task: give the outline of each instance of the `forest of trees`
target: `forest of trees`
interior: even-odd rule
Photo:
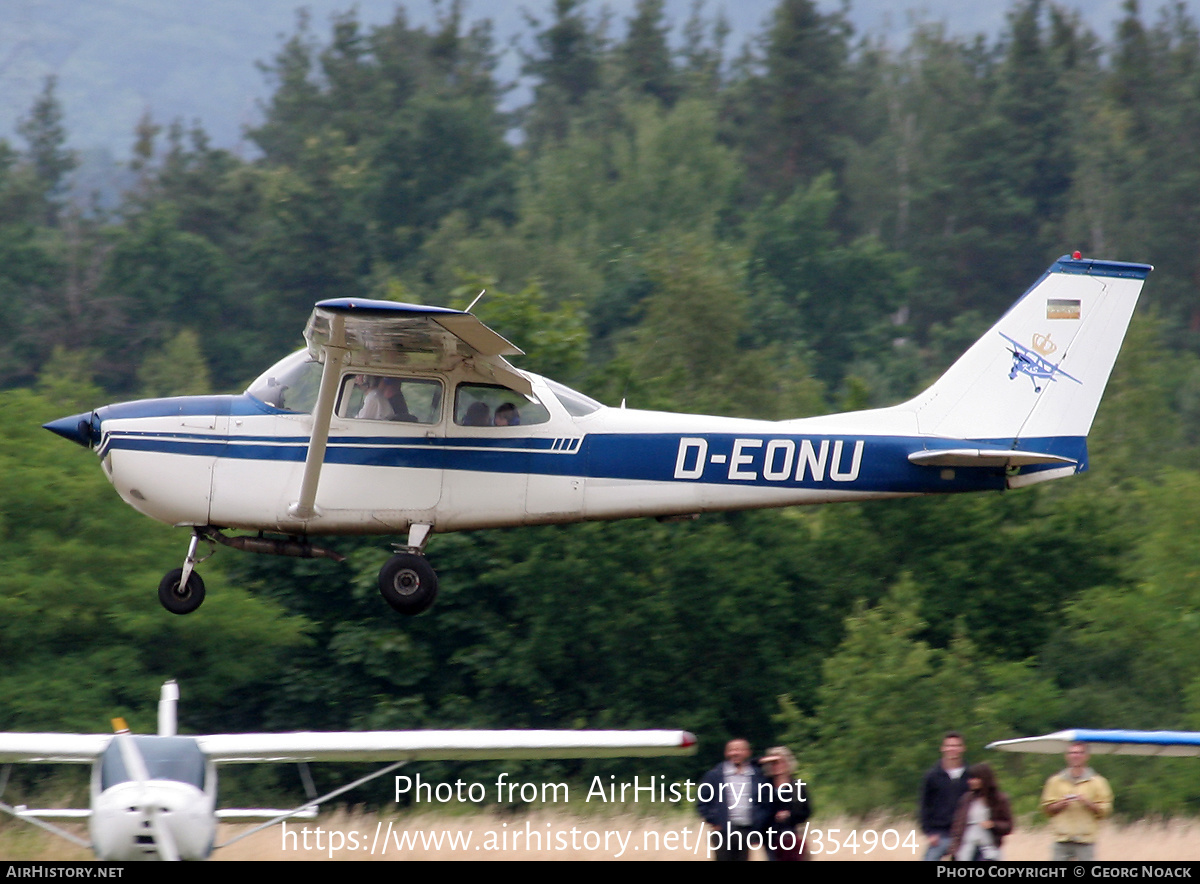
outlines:
[[[987,741],[1071,727],[1200,728],[1200,87],[1200,28],[1181,6],[1146,12],[1130,0],[1114,34],[1094,34],[1073,14],[1042,0],[1017,0],[999,38],[955,39],[931,24],[898,51],[870,43],[810,0],[782,0],[752,46],[728,47],[720,17],[665,21],[662,0],[640,0],[629,22],[611,22],[585,0],[556,0],[543,20],[531,20],[523,73],[534,85],[528,105],[507,113],[489,29],[449,3],[434,28],[413,27],[399,8],[390,24],[365,28],[348,12],[322,34],[303,18],[262,67],[271,87],[249,160],[211,146],[201,126],[145,118],[131,137],[135,184],[112,212],[65,198],[74,159],[52,79],[0,156],[0,546],[0,730],[99,730],[116,713],[149,730],[161,681],[181,681],[183,725],[194,731],[438,727],[683,727],[700,735],[703,758],[655,763],[654,772],[694,778],[732,734],[792,745],[822,810],[909,809],[943,730],[962,729],[974,761]],[[45,434],[41,422],[126,397],[240,391],[262,369],[301,344],[301,328],[315,300],[355,295],[461,307],[485,285],[479,317],[527,351],[518,366],[551,376],[611,405],[780,418],[897,402],[927,385],[1063,252],[1155,264],[1090,440],[1092,471],[1081,478],[1005,494],[707,516],[691,524],[638,521],[435,536],[430,546],[443,582],[437,607],[409,621],[383,608],[374,581],[386,539],[328,539],[349,562],[282,560],[223,551],[205,566],[209,601],[190,618],[167,615],[153,597],[160,575],[182,561],[187,535],[146,520],[119,502],[92,456]],[[1105,759],[1122,814],[1190,812],[1200,797],[1200,767],[1185,759]],[[1019,811],[1029,811],[1056,759],[992,757]],[[562,779],[638,765],[553,763],[525,770]],[[261,772],[244,778],[259,803],[278,780]]]

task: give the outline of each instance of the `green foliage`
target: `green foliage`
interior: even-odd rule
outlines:
[[[900,331],[893,316],[904,303],[914,280],[901,255],[884,248],[878,240],[867,237],[842,246],[831,224],[838,198],[829,176],[823,176],[806,187],[801,187],[779,205],[765,204],[752,224],[751,272],[756,290],[756,331],[767,340],[801,341],[817,355],[818,376],[827,383],[839,382],[845,367],[855,359],[886,351]]]
[[[853,99],[848,73],[850,27],[840,12],[824,14],[813,0],[780,0],[774,11],[771,24],[755,56],[752,73],[728,92],[727,107],[731,138],[742,147],[755,189],[761,193],[786,192],[840,165]]]
[[[673,67],[667,37],[668,25],[663,21],[665,0],[637,0],[634,17],[629,20],[627,37],[619,49],[624,83],[634,92],[652,96],[665,105],[671,105],[679,95],[678,76]]]
[[[38,392],[45,400],[63,411],[78,412],[95,408],[101,401],[104,392],[96,385],[94,366],[98,359],[96,351],[84,350],[70,351],[58,346],[49,360],[43,367],[37,383]]]
[[[804,751],[812,782],[820,783],[836,809],[861,815],[880,807],[903,807],[914,799],[923,773],[934,758],[939,737],[948,730],[962,731],[970,751],[999,735],[1044,727],[1058,704],[1057,689],[1026,663],[990,663],[965,636],[958,636],[944,649],[935,649],[919,638],[926,625],[919,615],[921,589],[908,577],[902,577],[879,604],[870,608],[860,604],[846,622],[846,637],[824,664],[815,714],[805,717],[789,699],[781,702],[780,724],[787,728],[784,739]]]
[[[78,160],[73,152],[65,148],[66,137],[62,108],[55,94],[57,78],[49,75],[45,81],[43,90],[26,118],[22,119],[17,130],[27,143],[30,161],[46,202],[47,222],[54,225],[57,217],[56,199],[61,196],[60,191],[65,175],[78,165]]]
[[[543,27],[542,22],[527,15],[530,26],[539,29],[534,35],[537,52],[524,58],[523,73],[538,79],[536,100],[529,111],[526,129],[535,146],[563,138],[569,129],[571,114],[600,83],[601,60],[604,38],[598,26],[583,12],[584,0],[554,0],[552,22]]]
[[[103,733],[111,716],[123,713],[136,729],[152,729],[158,687],[166,678],[179,678],[190,701],[187,726],[238,729],[254,722],[255,693],[276,676],[283,656],[304,642],[304,621],[283,616],[277,607],[249,597],[209,568],[210,595],[203,618],[176,618],[159,608],[154,593],[162,573],[182,556],[185,536],[142,518],[116,497],[90,453],[44,444],[39,424],[62,415],[62,406],[21,390],[0,394],[0,464],[6,479],[0,498],[0,551],[6,566],[0,581],[0,644],[5,650],[6,668],[0,676],[0,727],[6,730],[74,730]]]
[[[148,354],[138,372],[138,378],[141,388],[141,395],[147,398],[207,394],[213,390],[207,366],[201,350],[199,336],[191,329],[183,329],[158,353]]]
[[[526,355],[516,358],[521,367],[563,382],[569,382],[582,374],[586,363],[588,334],[581,306],[575,300],[565,300],[552,309],[546,291],[535,282],[517,293],[510,294],[482,284],[477,287],[473,284],[463,285],[451,295],[457,300],[474,299],[482,289],[488,289],[475,312],[482,320],[512,341],[520,341]]]

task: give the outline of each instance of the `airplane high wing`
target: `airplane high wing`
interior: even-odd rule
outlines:
[[[412,615],[429,608],[437,593],[437,576],[423,554],[427,540],[436,533],[497,527],[630,518],[1018,488],[1087,470],[1087,436],[1150,265],[1063,256],[930,388],[907,402],[887,408],[795,420],[771,421],[610,408],[547,378],[517,369],[506,360],[521,351],[466,311],[361,299],[324,300],[315,306],[305,331],[307,346],[268,369],[242,395],[167,398],[109,405],[48,423],[45,428],[93,450],[121,498],[148,517],[192,531],[183,566],[167,573],[158,587],[160,602],[172,613],[185,614],[200,606],[206,589],[195,569],[200,542],[262,553],[342,558],[310,540],[315,535],[393,535],[404,539],[378,573],[380,593],[395,610]]]
[[[1157,731],[1070,729],[1041,736],[998,741],[988,744],[987,748],[1011,752],[1050,754],[1063,754],[1072,743],[1086,743],[1092,755],[1200,756],[1200,732],[1180,731]]]
[[[506,759],[607,758],[687,754],[694,750],[694,738],[685,732],[656,730],[590,730],[568,731],[542,730],[431,730],[425,731],[342,732],[210,735],[196,738],[204,754],[217,764],[270,762],[431,760],[448,761]]]
[[[354,787],[417,760],[447,760],[646,757],[692,754],[697,741],[689,732],[664,730],[488,731],[459,730],[226,734],[184,737],[176,733],[177,685],[165,683],[159,703],[159,734],[133,736],[119,719],[117,734],[0,733],[0,763],[75,763],[92,765],[90,809],[36,810],[0,803],[0,811],[39,826],[80,846],[92,848],[99,859],[122,861],[145,859],[206,859],[216,846],[217,820],[267,818],[266,826],[297,816],[312,817],[319,805]],[[376,772],[289,811],[225,809],[216,808],[217,768],[223,764],[342,761],[393,762]],[[50,820],[88,820],[91,842],[46,821]]]

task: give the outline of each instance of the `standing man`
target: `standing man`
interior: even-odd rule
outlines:
[[[1085,743],[1074,742],[1069,745],[1066,755],[1067,768],[1047,780],[1042,795],[1041,808],[1050,817],[1055,839],[1052,859],[1056,861],[1093,861],[1095,841],[1100,821],[1112,812],[1113,793],[1107,781],[1088,766],[1089,752]]]
[[[964,759],[965,743],[960,733],[952,731],[944,734],[940,749],[941,759],[924,776],[919,799],[919,818],[921,827],[930,844],[924,859],[928,861],[939,861],[948,852],[951,845],[950,834],[960,798],[967,791],[967,783],[964,775],[966,767]]]
[[[766,796],[771,794],[769,783],[750,760],[751,748],[747,740],[735,737],[726,744],[724,762],[717,765],[701,778],[700,789],[699,814],[709,825],[711,831],[720,833],[714,858],[719,861],[743,861],[748,859],[748,838],[755,831],[761,833],[765,828],[772,810],[772,803]]]

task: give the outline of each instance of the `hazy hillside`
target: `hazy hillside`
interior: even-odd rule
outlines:
[[[315,33],[325,36],[331,15],[355,7],[362,22],[375,25],[391,19],[397,0],[261,0],[255,3],[213,0],[200,4],[171,4],[156,0],[95,0],[84,5],[62,0],[8,0],[0,5],[0,138],[13,138],[17,121],[27,113],[47,76],[56,75],[71,144],[77,148],[103,147],[122,157],[129,151],[134,124],[147,109],[159,123],[181,118],[188,123],[199,120],[218,146],[238,146],[243,126],[255,119],[258,103],[270,91],[255,63],[271,57],[284,34],[293,33],[299,7],[310,9]],[[900,34],[916,18],[945,21],[953,33],[995,35],[1004,23],[1005,9],[1001,4],[966,4],[952,0],[856,0],[849,14],[858,32]],[[468,0],[465,5],[467,18],[493,20],[499,47],[509,47],[514,39],[529,32],[522,9],[538,15],[551,6],[548,0],[531,0],[527,3]],[[757,34],[774,4],[771,0],[707,0],[708,13],[723,9],[731,24],[730,50]],[[1120,0],[1080,0],[1063,4],[1081,10],[1086,21],[1106,37],[1120,11]],[[616,30],[621,30],[633,7],[633,0],[610,0],[589,4],[594,16],[608,8]],[[415,25],[432,21],[436,0],[411,0],[403,5]],[[501,80],[516,80],[521,61],[511,48],[500,59]],[[668,0],[668,15],[677,26],[688,16],[693,0]],[[827,0],[820,5],[833,10],[841,5]]]

